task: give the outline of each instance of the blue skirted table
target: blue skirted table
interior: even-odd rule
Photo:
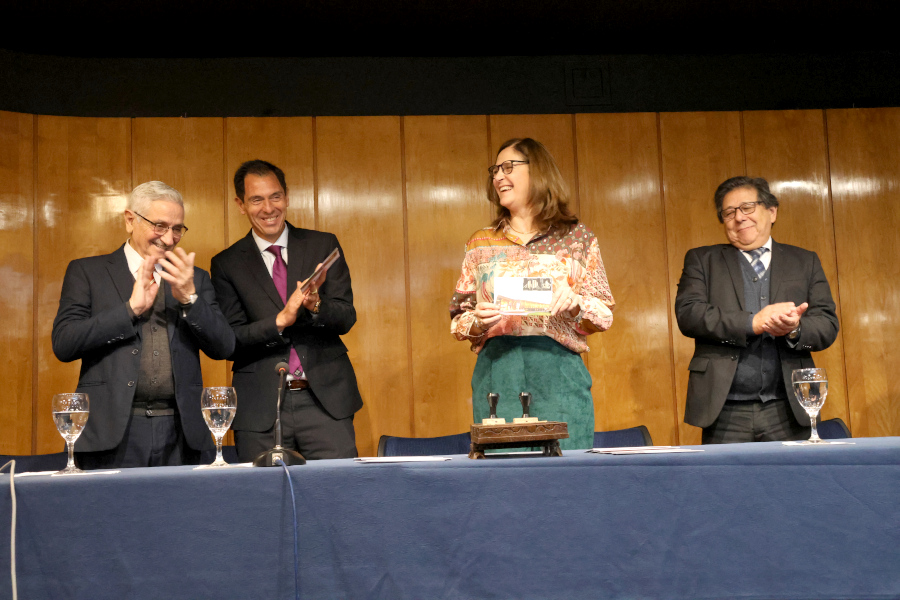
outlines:
[[[706,598],[853,599],[900,597],[900,438],[853,439],[854,445],[792,447],[768,443],[707,447],[699,453],[615,456],[566,451],[562,457],[478,460],[457,456],[446,462],[362,465],[349,460],[325,461],[290,468],[298,515],[300,596],[305,599],[490,599]],[[109,475],[15,478],[18,503],[17,552],[20,599],[289,599],[294,597],[294,548],[290,491],[282,468],[204,470],[176,467],[129,470]],[[9,575],[10,498],[8,473],[0,476],[0,598],[11,598]]]

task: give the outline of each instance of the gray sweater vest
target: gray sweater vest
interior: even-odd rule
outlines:
[[[787,398],[782,375],[778,349],[774,339],[768,332],[761,335],[752,335],[748,337],[748,346],[741,351],[736,372],[726,400],[735,401],[767,401]],[[745,310],[755,314],[770,303],[770,268],[760,278],[742,255],[739,260],[743,274]]]

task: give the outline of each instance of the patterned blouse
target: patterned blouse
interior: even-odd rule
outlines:
[[[487,340],[499,335],[528,336],[546,335],[578,354],[587,351],[586,335],[609,329],[612,323],[615,303],[610,291],[597,240],[592,231],[580,222],[563,235],[548,232],[537,235],[526,244],[506,225],[499,228],[488,227],[474,233],[467,242],[462,269],[450,306],[452,334],[459,340],[469,340],[475,353],[480,352]],[[580,318],[576,319],[562,312],[553,317],[545,315],[514,316],[505,314],[498,323],[480,335],[469,335],[475,319],[474,308],[478,301],[493,302],[493,280],[495,276],[520,277],[552,277],[556,286],[564,281],[582,298]]]

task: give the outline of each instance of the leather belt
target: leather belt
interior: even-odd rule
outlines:
[[[287,389],[292,391],[308,389],[309,387],[308,380],[304,379],[295,379],[287,382]]]
[[[177,411],[173,408],[165,408],[151,409],[149,408],[133,407],[133,415],[140,416],[154,417],[159,416],[174,416]]]

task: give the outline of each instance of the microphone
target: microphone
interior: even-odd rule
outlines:
[[[286,383],[289,367],[287,362],[281,361],[275,365],[275,370],[279,377],[279,384],[276,408],[276,416],[274,428],[275,447],[262,453],[254,459],[253,466],[265,467],[280,466],[283,462],[284,466],[302,465],[306,463],[305,458],[299,453],[293,450],[283,448],[282,443],[281,411],[282,401],[286,391]]]

